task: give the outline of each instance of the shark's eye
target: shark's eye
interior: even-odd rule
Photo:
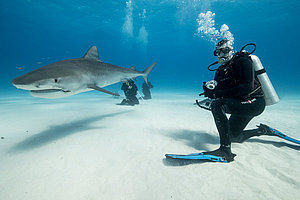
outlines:
[[[54,79],[54,82],[57,83],[58,81],[58,79]]]

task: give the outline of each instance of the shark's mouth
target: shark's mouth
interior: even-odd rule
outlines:
[[[72,95],[72,92],[68,90],[58,89],[45,89],[43,90],[30,90],[30,94],[35,97],[44,98],[53,99],[60,98]]]
[[[67,90],[57,89],[46,89],[44,90],[32,90],[29,92],[38,94],[49,93],[53,93],[62,92],[67,93],[72,91]]]

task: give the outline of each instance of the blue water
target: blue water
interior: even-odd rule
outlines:
[[[13,0],[9,1],[0,1],[0,65],[1,73],[0,86],[0,95],[17,96],[25,92],[17,89],[11,84],[11,80],[18,76],[50,63],[66,59],[82,57],[91,45],[97,45],[101,61],[125,67],[136,66],[138,70],[142,70],[156,61],[157,65],[148,77],[157,91],[191,91],[197,93],[201,92],[201,82],[212,79],[213,74],[207,70],[207,66],[217,60],[213,55],[214,44],[209,36],[197,32],[199,25],[197,21],[199,13],[214,13],[215,30],[220,30],[221,25],[226,24],[233,35],[235,50],[239,50],[245,43],[254,42],[257,46],[256,55],[260,58],[272,82],[280,97],[299,94],[300,84],[299,77],[300,13],[300,1],[296,0],[167,0],[153,0],[149,1],[141,0],[103,0],[99,1],[57,0],[48,1],[44,0]],[[120,83],[110,87],[121,88]],[[138,78],[139,87],[142,82],[142,78]]]

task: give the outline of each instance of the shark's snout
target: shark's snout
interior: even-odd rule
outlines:
[[[17,88],[22,89],[26,89],[27,91],[27,84],[22,80],[24,79],[16,78],[12,80],[12,84]]]
[[[16,78],[12,80],[12,84],[16,86],[17,85],[24,85],[24,81],[21,80],[23,79],[18,78]]]
[[[19,89],[28,90],[36,90],[37,88],[37,87],[30,85],[15,84],[13,83],[14,86]]]
[[[19,89],[30,90],[35,90],[39,88],[39,85],[37,84],[32,83],[28,83],[28,81],[24,80],[23,77],[18,77],[12,80],[12,84],[17,88]]]

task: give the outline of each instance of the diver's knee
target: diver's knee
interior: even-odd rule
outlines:
[[[237,135],[239,136],[231,136],[230,139],[232,143],[243,143],[244,141],[242,135]]]

